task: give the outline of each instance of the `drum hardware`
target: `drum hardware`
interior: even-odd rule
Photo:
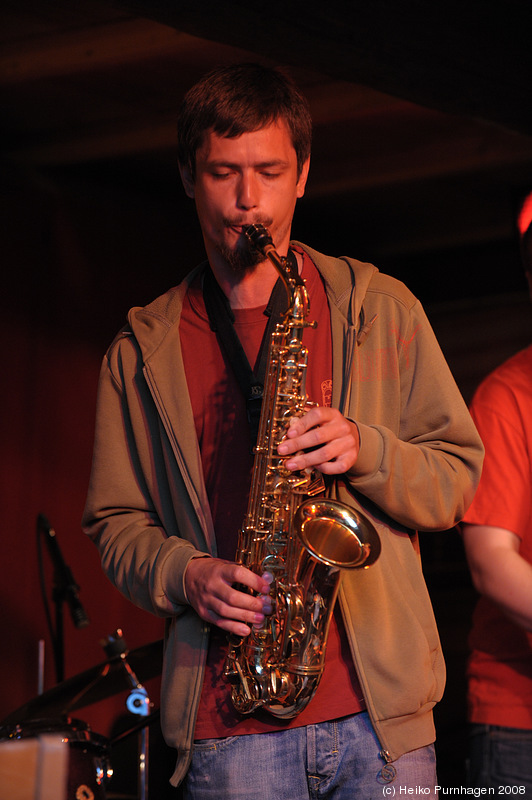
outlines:
[[[160,709],[154,709],[149,715],[149,717],[140,721],[131,727],[114,736],[110,741],[111,748],[115,745],[124,740],[137,733],[147,726],[150,726],[160,719]]]
[[[127,660],[128,652],[127,646],[121,629],[117,629],[103,644],[106,654],[110,657],[120,658],[130,684],[131,690],[126,702],[126,706],[130,713],[145,717],[149,716],[151,703],[146,689],[140,682]],[[148,724],[143,724],[139,730],[138,761],[138,778],[139,800],[148,800],[149,730]]]
[[[109,757],[109,743],[106,738],[92,732],[88,724],[69,717],[61,718],[35,719],[26,722],[0,727],[0,742],[18,741],[43,738],[53,736],[59,741],[68,746],[66,800],[105,800],[105,784],[112,775]]]
[[[131,689],[131,682],[124,667],[124,658],[117,654],[108,660],[67,679],[44,692],[13,711],[0,721],[0,725],[12,725],[29,720],[63,716],[114,696],[125,690]],[[151,643],[127,652],[127,663],[139,681],[143,683],[153,678],[159,677],[162,672],[163,648],[163,639]]]
[[[148,774],[148,726],[158,719],[158,711],[150,713],[151,704],[143,682],[162,675],[163,641],[159,640],[129,652],[121,631],[117,630],[103,644],[108,660],[66,680],[39,695],[14,711],[0,721],[0,742],[40,736],[44,734],[57,734],[69,748],[69,785],[73,786],[81,770],[82,776],[72,795],[69,790],[68,799],[105,800],[104,785],[112,773],[108,752],[118,740],[139,732],[140,741],[138,766],[139,800],[147,800]],[[129,689],[126,705],[128,712],[142,717],[142,721],[111,741],[91,732],[89,725],[70,717],[71,712],[109,698]],[[78,798],[75,792],[79,787]]]
[[[160,709],[154,709],[148,716],[144,716],[141,720],[132,726],[122,731],[110,739],[110,750],[111,754],[115,752],[115,747],[136,735],[142,736],[145,728],[147,733],[149,728],[160,720]],[[141,800],[142,785],[140,779],[140,771],[142,763],[139,755],[138,764],[139,771],[138,774],[137,786],[139,786],[139,794],[132,798],[128,795],[121,794],[113,795],[113,785],[111,784],[108,796],[108,800]],[[149,786],[148,781],[149,776],[148,765],[150,765],[149,758],[146,762],[145,781],[144,786],[148,787],[148,793],[152,787]],[[148,752],[148,735],[145,739],[146,754]],[[137,752],[142,749],[137,746]]]

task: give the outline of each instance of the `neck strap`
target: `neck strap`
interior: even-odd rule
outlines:
[[[266,369],[269,353],[269,343],[276,325],[281,322],[287,310],[288,302],[286,290],[282,279],[278,278],[271,293],[269,301],[264,313],[268,318],[260,348],[255,373],[250,365],[234,326],[234,315],[227,298],[215,278],[210,265],[207,265],[203,280],[203,295],[211,329],[215,332],[221,348],[226,354],[246,403],[252,446],[256,444]],[[288,258],[290,269],[297,270],[297,263],[294,255],[290,250]]]

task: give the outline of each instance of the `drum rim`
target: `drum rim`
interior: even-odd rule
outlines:
[[[50,734],[59,734],[67,744],[88,743],[105,749],[109,749],[109,741],[106,737],[92,731],[89,724],[81,720],[65,716],[67,717],[45,717],[37,719],[30,719],[17,723],[0,727],[0,741],[13,740],[19,740],[27,738],[35,738],[41,735]]]

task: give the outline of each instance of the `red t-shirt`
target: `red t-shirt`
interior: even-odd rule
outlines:
[[[532,565],[532,346],[514,356],[498,368],[481,385],[474,396],[471,412],[486,449],[486,453],[480,485],[473,502],[464,519],[466,523],[499,527],[514,532],[520,539],[520,555]],[[481,596],[474,613],[470,641],[471,652],[468,667],[468,692],[469,718],[471,722],[532,729],[532,635],[516,625],[489,599]]]
[[[231,367],[210,328],[203,300],[200,282],[189,288],[182,312],[180,331],[185,369],[201,453],[206,486],[214,522],[219,558],[235,560],[238,534],[246,512],[253,458],[244,400]],[[358,712],[365,707],[339,611],[337,606],[328,637],[325,669],[315,696],[305,710],[293,720],[280,721],[264,711],[244,718],[235,711],[230,700],[230,689],[222,675],[227,644],[225,631],[212,626],[207,667],[196,725],[195,739],[223,737],[234,734],[257,733],[319,722]],[[303,341],[310,351],[306,387],[310,400],[330,407],[332,390],[332,353],[329,309],[322,281],[310,258],[300,250],[303,260],[302,276],[305,280],[310,298],[310,319],[318,322],[317,328],[306,328]],[[235,328],[251,365],[255,365],[267,320],[263,308],[234,309]]]

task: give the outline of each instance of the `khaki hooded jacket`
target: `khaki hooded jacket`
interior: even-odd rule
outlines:
[[[481,441],[420,304],[401,282],[380,273],[375,266],[347,258],[330,258],[297,243],[307,251],[323,278],[330,308],[333,348],[333,405],[359,426],[361,447],[354,469],[331,482],[330,495],[363,511],[377,527],[382,545],[381,557],[370,568],[344,574],[338,601],[367,707],[386,761],[435,741],[432,709],[442,696],[446,669],[420,561],[417,532],[447,530],[460,521],[471,501],[480,476],[483,453]],[[114,585],[136,605],[167,619],[161,705],[162,730],[169,745],[178,749],[177,764],[171,783],[179,784],[189,765],[210,629],[187,602],[183,579],[189,560],[205,553],[216,556],[217,550],[180,348],[179,323],[184,295],[201,265],[186,280],[147,306],[130,310],[127,326],[119,333],[103,360],[99,389],[93,466],[82,527],[99,548],[103,568]]]

